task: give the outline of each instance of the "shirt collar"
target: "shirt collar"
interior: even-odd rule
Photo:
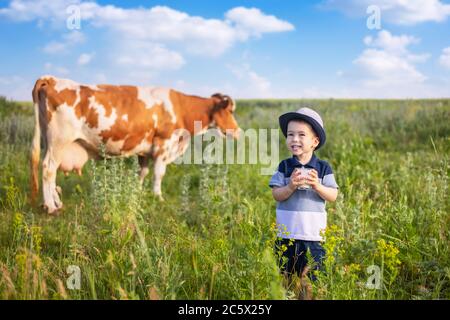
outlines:
[[[296,157],[297,156],[292,156],[291,161],[293,167],[301,167],[305,166],[306,167],[315,168],[317,164],[317,158],[313,152],[311,159],[308,163],[304,165],[300,163]]]

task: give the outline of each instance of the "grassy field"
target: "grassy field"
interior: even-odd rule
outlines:
[[[260,165],[169,165],[163,185],[166,202],[160,203],[151,194],[151,173],[141,191],[137,181],[137,160],[133,158],[88,163],[82,177],[58,175],[58,184],[62,187],[65,209],[60,217],[49,217],[40,210],[29,205],[29,153],[34,123],[31,104],[0,100],[0,299],[297,299],[296,285],[286,286],[278,271],[273,248],[274,239],[275,205],[268,184],[269,176],[260,175]],[[317,299],[450,299],[450,213],[449,200],[450,100],[240,100],[236,115],[241,128],[277,128],[278,114],[309,105],[322,114],[329,139],[317,155],[331,163],[340,187],[340,194],[336,203],[327,205],[328,215],[326,274],[320,274],[313,288]],[[280,139],[280,158],[288,157],[284,143]],[[73,272],[81,274],[80,289],[76,289]],[[374,288],[377,269],[381,276],[378,288]]]

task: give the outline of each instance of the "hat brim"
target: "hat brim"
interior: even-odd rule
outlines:
[[[288,123],[293,120],[302,120],[310,124],[312,128],[315,132],[319,138],[319,145],[314,149],[318,149],[325,144],[326,139],[326,135],[325,131],[321,125],[313,118],[306,115],[295,112],[290,112],[284,114],[279,117],[279,124],[282,131],[285,137],[287,137],[287,131]]]

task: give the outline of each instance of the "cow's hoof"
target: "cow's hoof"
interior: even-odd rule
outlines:
[[[63,206],[61,203],[60,206],[56,207],[48,208],[50,207],[45,204],[42,204],[41,206],[42,208],[48,215],[53,216],[59,216],[61,213],[61,209],[62,211]]]
[[[160,202],[164,202],[165,200],[162,195],[157,195],[157,198]]]
[[[49,209],[48,214],[48,215],[53,216],[55,217],[60,215],[62,212],[62,204],[61,206],[50,211]]]

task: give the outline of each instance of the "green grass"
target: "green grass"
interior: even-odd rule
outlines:
[[[63,189],[64,210],[60,217],[50,217],[28,203],[29,187],[28,159],[34,125],[31,105],[0,99],[0,298],[10,299],[296,299],[295,288],[284,286],[273,254],[275,207],[268,184],[269,176],[260,175],[259,165],[170,165],[163,181],[164,203],[158,202],[151,193],[151,173],[142,189],[137,185],[137,159],[116,159],[105,162],[89,162],[82,177],[58,175],[58,183]],[[316,299],[450,299],[450,213],[448,193],[450,134],[450,100],[244,100],[238,101],[237,120],[242,128],[277,128],[277,116],[309,104],[322,115],[327,129],[327,144],[317,155],[331,164],[341,188],[337,203],[327,205],[328,217],[326,274],[320,274],[314,289]],[[70,290],[67,286],[69,265],[79,266],[81,273],[81,290]],[[378,266],[383,274],[380,289],[370,289],[366,285],[371,275],[366,269],[372,265]],[[289,156],[280,133],[280,159]]]

